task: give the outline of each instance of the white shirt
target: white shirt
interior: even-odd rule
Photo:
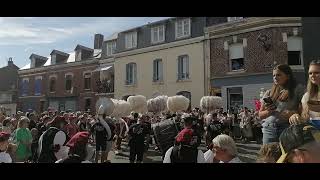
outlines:
[[[1,152],[0,155],[0,163],[12,163],[12,159],[10,155],[9,154],[5,152]]]
[[[213,159],[215,155],[215,153],[211,150],[210,149],[204,153],[205,164],[206,163],[213,163]]]
[[[221,161],[218,163],[245,163],[243,162],[237,157],[234,158],[228,162],[225,162]]]
[[[164,158],[163,163],[171,163],[171,158],[170,158],[173,148],[174,147],[170,147],[167,151]],[[205,160],[203,152],[200,150],[198,150],[197,163],[205,163]]]

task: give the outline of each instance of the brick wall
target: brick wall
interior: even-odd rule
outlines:
[[[39,97],[28,97],[19,99],[19,109],[27,109],[23,107],[32,102],[32,107],[39,111],[40,105],[40,99],[45,99],[48,97],[67,97],[76,96],[80,110],[84,110],[85,102],[84,98],[90,97],[92,98],[91,105],[91,109],[94,109],[97,98],[95,97],[95,93],[97,89],[96,82],[99,78],[99,73],[92,73],[91,78],[91,90],[84,90],[84,76],[83,72],[87,71],[91,72],[96,69],[100,65],[96,64],[92,64],[88,65],[81,65],[73,67],[67,67],[63,68],[59,67],[52,69],[46,70],[45,74],[41,75],[42,77],[42,86],[41,93],[46,96],[41,98]],[[31,73],[22,75],[28,75],[29,81],[28,96],[34,96],[35,86],[35,77],[40,75]],[[65,89],[65,74],[73,72],[72,86],[74,89],[73,93],[67,92]],[[50,82],[49,75],[57,75],[55,91],[54,93],[49,93],[49,80]],[[19,96],[21,96],[21,81],[23,78],[20,74],[19,81]]]
[[[267,68],[268,65],[272,65],[275,60],[278,63],[287,63],[287,43],[283,42],[282,33],[287,33],[288,37],[293,34],[293,29],[298,27],[280,27],[278,28],[268,28],[236,35],[239,42],[246,37],[247,41],[247,47],[244,47],[244,60],[246,72],[250,74],[253,73],[257,73],[270,72],[272,68]],[[210,40],[210,59],[211,77],[220,77],[225,75],[230,72],[229,51],[224,49],[224,41],[233,42],[233,36],[227,36],[229,37],[224,37]],[[271,47],[269,51],[265,51],[265,50],[257,40],[260,34],[266,35],[270,37]],[[301,28],[298,28],[298,35],[301,36]]]

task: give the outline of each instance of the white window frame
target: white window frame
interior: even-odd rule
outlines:
[[[187,55],[180,55],[182,56],[178,56],[178,64],[177,62],[178,68],[177,79],[180,80],[185,80],[190,79],[190,66],[189,62],[190,64],[189,56]],[[182,66],[179,65],[182,64]]]
[[[22,81],[23,82],[22,86],[26,80],[27,82],[29,87],[29,81],[30,83],[29,78],[23,78]],[[20,95],[23,96],[28,96],[29,90],[28,90],[27,94],[22,94]],[[21,93],[24,93],[24,88],[22,88],[22,90],[23,92]]]
[[[115,54],[116,46],[116,41],[109,41],[111,42],[107,42],[106,47],[107,56],[113,56],[111,55]]]
[[[298,36],[291,36],[287,37],[287,54],[289,51],[288,45],[291,38],[297,38],[301,39],[301,45],[300,49],[296,49],[293,51],[300,51],[300,56],[301,64],[299,65],[291,65],[289,66],[293,69],[304,69],[303,53],[302,42],[303,44],[302,40],[303,41],[302,37]],[[292,51],[291,49],[290,51]],[[287,60],[289,61],[289,59]],[[289,62],[287,63],[289,64]]]
[[[39,79],[42,81],[42,76],[36,76],[35,79],[35,81]],[[36,93],[35,91],[35,96],[40,96],[41,95],[41,91],[40,93]],[[42,92],[42,87],[41,90]]]
[[[188,37],[191,35],[191,19],[189,18],[185,18],[187,19],[180,19],[176,21],[175,26],[175,38],[178,39]],[[184,34],[185,30],[184,22],[188,22],[189,25],[188,30],[188,34]],[[182,23],[182,33],[180,36],[178,33],[178,27],[179,23]]]
[[[244,18],[242,17],[227,17],[227,21],[230,22],[241,20]]]
[[[229,49],[229,53],[228,51],[229,54],[230,72],[241,72],[245,71],[245,67],[244,67],[241,69],[233,70],[232,67],[232,60],[236,59],[240,59],[241,57],[243,60],[243,62],[245,65],[244,61],[245,63],[244,52],[244,47],[242,43],[234,43],[236,44],[231,44],[228,49]],[[232,58],[230,54],[231,54],[230,51],[232,50],[233,46],[241,46],[242,48],[242,56],[236,57],[237,58]]]
[[[162,59],[155,59],[153,62],[153,82],[162,82],[163,80],[163,63]],[[156,67],[154,67],[155,65],[156,63]],[[157,72],[154,71],[156,70]]]
[[[128,85],[135,85],[137,80],[137,64],[135,63],[129,63],[127,64],[126,65],[126,79],[125,84]],[[129,76],[129,80],[128,78]],[[130,69],[127,69],[128,68]],[[127,74],[128,73],[130,74]]]
[[[136,48],[137,46],[137,32],[135,31],[133,32],[129,32],[125,34],[125,48],[127,49]]]
[[[158,26],[152,27],[151,30],[151,43],[153,44],[160,43],[165,41],[165,27],[164,25],[160,25]],[[160,29],[162,29],[162,39],[160,39]],[[155,32],[157,35],[157,40],[155,40],[155,35],[154,37]]]
[[[91,90],[91,83],[92,77],[91,79],[92,75],[91,72],[85,72],[83,73],[84,83],[84,90]],[[85,85],[86,81],[84,80],[88,77],[90,77],[90,80],[89,89],[86,89]]]

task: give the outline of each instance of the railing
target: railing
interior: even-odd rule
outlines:
[[[97,87],[97,92],[100,93],[114,93],[114,80],[112,79],[107,79],[100,81],[101,80],[96,81]]]
[[[180,80],[189,79],[190,77],[189,78],[189,73],[179,73],[177,76],[178,80]]]

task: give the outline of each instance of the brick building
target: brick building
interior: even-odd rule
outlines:
[[[30,57],[30,63],[19,70],[19,100],[18,109],[24,111],[36,110],[36,111],[41,112],[49,108],[61,111],[71,110],[72,111],[85,111],[89,109],[93,112],[95,111],[95,104],[101,92],[101,82],[99,85],[101,67],[99,61],[101,58],[101,48],[103,40],[103,36],[99,34],[95,34],[94,49],[89,48],[78,44],[73,52],[67,53],[57,50],[52,51],[49,57],[44,57],[39,55],[33,54]]]
[[[273,80],[272,75],[272,69],[275,64],[289,64],[294,71],[295,76],[299,83],[305,84],[304,73],[301,28],[301,18],[291,17],[272,18],[264,17],[251,17],[249,18],[236,18],[228,19],[229,22],[216,25],[206,28],[206,37],[209,41],[206,47],[206,58],[210,59],[210,91],[212,95],[221,95],[224,100],[224,108],[227,109],[231,107],[238,108],[245,106],[249,108],[254,108],[254,99],[259,99],[260,90],[266,90],[271,88]]]
[[[13,63],[12,58],[9,58],[8,65],[4,67],[0,68],[0,83],[1,81],[0,90],[0,104],[2,111],[5,111],[7,115],[11,115],[16,113],[16,109],[17,103],[16,105],[17,99],[17,88],[18,70],[19,68]]]

